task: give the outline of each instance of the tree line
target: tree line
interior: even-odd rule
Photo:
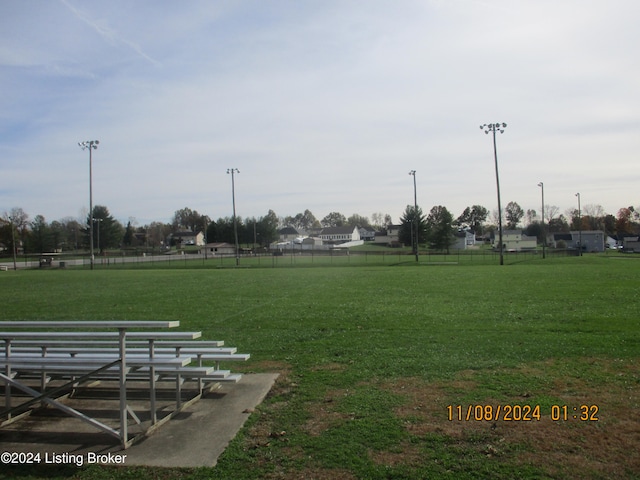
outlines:
[[[42,215],[37,215],[32,219],[20,208],[14,208],[0,217],[0,252],[10,252],[19,245],[25,253],[40,253],[58,251],[76,251],[89,248],[90,222],[94,222],[94,246],[100,254],[108,249],[127,248],[157,249],[170,246],[171,235],[181,231],[204,232],[207,243],[234,243],[236,229],[240,245],[265,247],[278,240],[278,229],[289,226],[307,232],[325,227],[353,226],[369,228],[376,231],[385,231],[392,223],[391,215],[376,212],[370,218],[356,214],[347,217],[339,212],[332,212],[318,220],[309,209],[292,216],[280,217],[272,210],[262,217],[235,217],[235,229],[233,217],[221,217],[216,220],[187,207],[175,211],[170,223],[154,222],[140,227],[133,218],[124,225],[113,217],[106,206],[96,205],[92,213],[80,220],[69,217],[48,223]],[[503,229],[514,229],[523,224],[525,235],[538,237],[539,242],[543,241],[543,233],[566,232],[573,230],[602,230],[614,237],[640,233],[640,213],[633,207],[621,208],[616,215],[606,214],[600,205],[586,205],[581,212],[572,208],[561,215],[557,206],[545,205],[544,228],[541,215],[535,210],[524,210],[513,200],[503,210]],[[426,245],[432,248],[446,250],[453,243],[456,230],[471,230],[478,236],[491,234],[498,226],[498,211],[491,212],[480,204],[468,207],[455,219],[445,206],[434,206],[426,216],[420,207],[407,206],[400,219],[399,240],[406,245]]]
[[[632,207],[621,208],[616,216],[604,213],[604,209],[598,205],[586,205],[582,211],[571,209],[564,214],[558,214],[558,207],[545,204],[544,219],[534,209],[525,211],[514,201],[507,204],[502,213],[503,230],[515,230],[524,222],[523,233],[528,236],[536,237],[539,243],[543,243],[547,234],[583,230],[601,230],[620,241],[624,235],[640,234],[640,213]],[[415,252],[419,245],[426,245],[432,249],[448,251],[455,241],[455,232],[467,230],[472,232],[477,236],[489,235],[497,230],[499,223],[497,210],[492,213],[491,223],[486,223],[491,213],[485,207],[478,205],[466,208],[460,216],[456,218],[443,206],[434,206],[426,216],[419,206],[408,205],[403,213],[399,230],[399,241],[407,245],[412,245]]]

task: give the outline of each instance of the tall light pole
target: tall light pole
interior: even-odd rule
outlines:
[[[99,253],[99,257],[101,252],[100,241],[100,223],[105,219],[101,218],[92,218],[92,223],[95,222],[99,223],[98,224],[97,229],[97,246]]]
[[[498,209],[499,237],[500,259],[500,265],[504,265],[503,254],[503,240],[502,217],[502,213],[500,195],[499,177],[498,168],[496,137],[496,131],[498,131],[502,134],[507,126],[506,123],[496,123],[492,124],[484,124],[480,126],[480,130],[484,130],[485,134],[492,132],[493,136],[494,155],[497,191]]]
[[[15,236],[15,219],[13,215],[9,215],[8,217],[10,221],[11,232],[12,238],[12,253],[13,259],[14,271],[17,271],[17,248]]]
[[[93,214],[92,191],[92,150],[97,149],[99,144],[99,140],[93,140],[89,141],[84,141],[78,143],[82,150],[89,149],[89,190],[90,210],[89,214],[90,222],[90,267],[92,271],[94,267],[94,256],[93,233]]]
[[[541,187],[542,197],[542,237],[543,241],[542,243],[543,255],[543,259],[547,258],[546,257],[545,249],[546,241],[545,221],[544,210],[544,186],[543,182],[539,182],[537,186]]]
[[[413,176],[414,192],[414,215],[413,230],[415,231],[414,242],[414,250],[416,262],[419,262],[419,223],[417,205],[417,200],[416,177],[415,178],[416,170],[410,170],[409,175]]]
[[[578,201],[578,216],[579,238],[579,256],[582,256],[582,232],[581,211],[581,204],[580,206],[581,200],[580,194],[579,192],[574,195],[577,197]]]
[[[233,213],[234,234],[235,240],[235,246],[236,266],[240,265],[239,264],[239,249],[237,227],[236,213],[235,198],[235,182],[234,177],[235,173],[240,173],[237,168],[231,168],[227,170],[227,174],[231,174],[232,182],[232,191]]]

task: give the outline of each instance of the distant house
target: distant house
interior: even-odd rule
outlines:
[[[529,250],[534,250],[537,246],[537,238],[524,235],[521,230],[504,230],[502,236],[503,247],[505,251],[510,251],[517,252]],[[493,245],[496,250],[499,250],[499,232],[495,232]]]
[[[465,250],[476,245],[476,237],[474,232],[467,230],[461,230],[454,233],[455,241],[451,248],[455,250]]]
[[[389,225],[386,230],[379,232],[375,233],[374,243],[378,244],[389,245],[399,245],[399,233],[400,225]]]
[[[618,244],[618,241],[614,238],[610,236],[607,236],[605,240],[605,244],[606,243],[605,247],[609,249],[613,249],[617,248]]]
[[[278,231],[279,237],[279,242],[285,242],[292,241],[299,237],[303,237],[303,234],[293,227],[289,226],[283,228]]]
[[[624,236],[622,242],[622,246],[624,251],[631,252],[640,252],[640,236]]]
[[[205,248],[206,248],[208,254],[213,256],[218,255],[222,256],[231,255],[235,255],[236,251],[235,250],[235,245],[222,242],[223,243],[210,243],[206,244]]]
[[[603,231],[586,231],[575,231],[553,234],[552,242],[552,246],[556,247],[562,240],[567,248],[572,249],[579,249],[581,244],[583,251],[590,252],[605,252],[605,241],[607,237]]]
[[[176,232],[171,235],[171,243],[182,246],[203,246],[205,245],[203,232],[199,232],[195,233],[190,230],[185,230]]]
[[[358,230],[360,235],[360,239],[364,241],[374,241],[375,239],[376,232],[371,228],[365,227],[360,227]]]
[[[333,227],[323,228],[319,235],[320,238],[326,243],[337,244],[360,240],[360,235],[357,227],[345,226],[347,227]]]

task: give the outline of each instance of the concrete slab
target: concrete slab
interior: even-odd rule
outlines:
[[[149,435],[125,450],[118,445],[117,440],[80,421],[55,410],[47,409],[41,414],[35,414],[0,428],[0,451],[12,453],[17,452],[34,454],[41,453],[41,463],[45,463],[45,459],[58,464],[105,463],[129,466],[137,465],[167,467],[191,467],[214,466],[218,458],[249,417],[251,410],[261,403],[275,382],[279,374],[244,374],[239,383],[223,383],[220,388],[208,393]],[[118,398],[103,400],[73,406],[107,423],[111,421],[117,427],[117,408],[112,408]],[[136,414],[148,407],[147,397],[142,392],[138,399],[132,394],[129,404],[136,406]],[[159,410],[171,411],[173,398],[159,399]],[[80,397],[64,402],[68,404],[88,401]],[[143,428],[148,425],[148,416],[140,415]],[[129,432],[134,434],[137,426],[132,425]]]

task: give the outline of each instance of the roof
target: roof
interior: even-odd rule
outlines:
[[[173,233],[173,236],[176,237],[186,237],[197,236],[201,232],[195,233],[189,230],[183,230],[185,231],[180,231]]]
[[[285,227],[279,230],[278,233],[282,235],[287,234],[292,234],[296,235],[299,233],[294,227],[288,226],[289,227]]]
[[[572,236],[571,233],[554,233],[552,237],[556,240],[572,240]]]
[[[349,226],[345,226],[341,227],[331,227],[323,228],[320,234],[323,235],[347,234],[352,234],[354,231],[355,227]]]

